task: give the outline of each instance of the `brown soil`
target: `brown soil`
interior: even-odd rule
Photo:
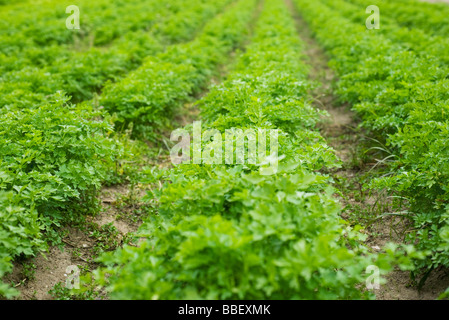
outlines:
[[[93,270],[97,264],[92,260],[97,257],[92,250],[97,243],[102,240],[93,237],[91,232],[68,226],[64,228],[66,236],[62,239],[64,245],[62,249],[56,246],[51,246],[48,251],[28,260],[24,262],[15,262],[13,272],[4,278],[5,283],[12,283],[14,287],[19,290],[20,294],[16,299],[21,300],[49,300],[54,299],[49,292],[60,281],[64,286],[70,270],[66,270],[70,266],[76,266],[81,270],[85,269]],[[100,193],[100,197],[102,204],[102,209],[99,214],[94,217],[88,217],[87,221],[99,227],[104,226],[110,223],[117,228],[119,233],[115,239],[118,245],[122,244],[122,240],[129,232],[135,232],[139,226],[139,222],[130,220],[129,216],[134,208],[140,205],[137,201],[129,205],[122,203],[124,198],[129,200],[129,186],[125,185],[119,185],[111,187],[104,187]],[[24,265],[34,265],[35,269],[32,277],[26,278],[24,271]],[[139,188],[136,196],[141,197],[144,190]],[[120,213],[123,217],[119,219]]]
[[[118,230],[121,234],[125,235],[131,232],[136,232],[140,224],[138,222],[134,222],[128,219],[118,219],[118,216],[124,213],[131,213],[133,209],[145,205],[137,200],[140,199],[147,193],[143,186],[137,187],[136,190],[131,191],[129,185],[115,185],[117,186],[105,187],[101,190],[100,197],[103,209],[101,213],[93,218],[93,222],[100,226],[112,223]],[[124,204],[119,206],[119,202],[123,202],[123,198],[128,199],[129,204]]]
[[[66,268],[71,265],[76,265],[79,263],[72,261],[71,249],[66,249],[63,251],[56,247],[51,247],[46,255],[40,255],[34,258],[30,263],[34,263],[36,267],[34,279],[26,279],[23,274],[23,266],[18,263],[14,263],[14,268],[12,273],[4,278],[5,283],[15,283],[14,287],[19,290],[20,295],[17,299],[24,300],[48,300],[52,298],[48,292],[56,283],[65,281],[66,277]]]
[[[336,195],[342,203],[343,209],[342,217],[346,219],[354,213],[353,207],[369,215],[376,210],[385,210],[381,212],[389,212],[390,198],[385,194],[366,191],[362,190],[362,177],[368,173],[375,163],[364,162],[357,158],[357,150],[366,138],[363,133],[358,127],[358,122],[354,113],[350,111],[349,106],[339,104],[332,92],[332,85],[337,79],[327,64],[328,59],[323,50],[317,43],[306,23],[299,15],[291,0],[286,0],[296,21],[298,33],[305,45],[305,52],[307,61],[311,69],[309,75],[311,80],[323,84],[311,93],[314,98],[314,105],[318,108],[326,110],[330,115],[320,126],[322,134],[343,162],[343,167],[332,172],[335,180],[348,181],[352,189],[343,198]],[[449,277],[448,270],[439,269],[432,272],[419,293],[416,286],[411,286],[412,282],[408,271],[395,270],[385,277],[387,282],[374,292],[378,300],[432,300],[438,298],[439,294],[449,287]],[[407,226],[407,222],[397,218],[387,216],[366,227],[366,231],[369,236],[366,243],[375,251],[379,251],[388,242],[401,243],[401,237]]]

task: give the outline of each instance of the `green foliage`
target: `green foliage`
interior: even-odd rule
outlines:
[[[407,6],[403,4],[394,4],[383,1],[377,1],[377,5],[381,8],[381,27],[375,32],[383,35],[396,43],[400,44],[406,48],[409,48],[416,52],[419,56],[426,59],[431,58],[436,63],[445,64],[449,64],[449,57],[446,55],[449,50],[449,39],[444,36],[431,35],[427,32],[417,28],[412,25],[408,24],[401,26],[396,19],[389,17],[390,14],[393,18],[398,12],[401,12]],[[334,1],[328,0],[322,1],[342,14],[347,18],[351,19],[355,23],[359,23],[367,18],[368,15],[361,8],[365,8],[371,5],[376,5],[376,1],[358,0],[349,0],[352,4],[347,2],[348,0],[338,0]],[[389,6],[391,9],[387,9]]]
[[[97,201],[95,196],[108,172],[122,152],[121,146],[110,135],[113,129],[107,116],[99,110],[95,111],[85,106],[72,105],[67,103],[68,98],[57,93],[53,98],[53,102],[40,107],[7,112],[1,114],[0,129],[0,188],[1,192],[0,229],[1,238],[0,254],[7,267],[1,266],[2,275],[9,270],[9,259],[21,255],[29,256],[34,254],[35,250],[45,248],[41,237],[41,231],[64,218],[73,219],[75,214],[94,212]]]
[[[58,300],[95,300],[99,297],[99,293],[93,290],[89,289],[82,290],[84,291],[74,289],[70,289],[65,286],[65,283],[57,282],[48,292],[52,297],[53,299]]]
[[[404,270],[413,270],[413,264],[431,270],[439,266],[449,266],[449,154],[447,149],[449,98],[447,26],[447,7],[405,0],[396,3],[377,1],[390,18],[385,18],[379,31],[367,32],[363,26],[364,11],[342,0],[296,1],[302,13],[332,58],[331,65],[341,78],[335,90],[342,100],[352,103],[368,130],[384,137],[392,157],[387,175],[372,180],[370,186],[401,194],[409,203],[413,229],[405,239],[419,247],[386,245],[384,254],[372,254],[362,243],[365,238],[358,225],[352,228],[341,217],[327,169],[341,166],[334,153],[315,128],[323,113],[312,107],[307,95],[313,85],[307,79],[307,67],[301,60],[304,51],[284,1],[267,0],[247,50],[239,55],[232,74],[199,101],[204,130],[279,130],[279,169],[271,175],[261,175],[260,164],[195,165],[185,163],[166,172],[152,168],[139,173],[140,154],[148,150],[130,140],[130,135],[154,139],[167,128],[180,106],[205,89],[231,52],[244,44],[259,2],[255,0],[173,0],[168,2],[155,0],[77,1],[81,11],[81,30],[69,30],[64,27],[66,2],[48,5],[17,1],[7,4],[0,0],[0,217],[0,278],[11,271],[13,259],[33,256],[49,244],[62,246],[62,223],[83,221],[80,215],[99,211],[97,192],[102,185],[129,180],[133,189],[144,174],[148,183],[163,181],[162,187],[148,194],[148,211],[158,213],[147,218],[137,235],[148,238],[137,246],[127,245],[113,253],[120,243],[137,239],[133,235],[123,240],[112,224],[89,229],[97,244],[92,250],[94,254],[104,253],[98,261],[104,266],[96,271],[96,283],[106,286],[114,299],[355,299],[374,298],[363,288],[366,266],[377,265],[384,276],[396,263]],[[59,283],[49,292],[55,299],[94,299],[99,294],[88,287],[76,294]],[[0,296],[13,298],[18,292],[0,281]],[[33,278],[35,265],[23,264],[25,278]],[[209,141],[202,141],[203,156]],[[349,0],[361,6],[365,0]]]
[[[0,128],[2,143],[1,153],[2,157],[2,189],[14,189],[29,206],[34,202],[37,207],[51,199],[55,201],[66,201],[66,199],[87,197],[92,188],[98,189],[104,176],[105,169],[110,162],[115,160],[116,152],[115,141],[107,136],[114,129],[107,120],[96,120],[101,116],[105,116],[101,112],[86,108],[79,108],[73,105],[67,104],[67,97],[56,95],[53,102],[42,107],[9,112],[3,114]]]
[[[448,251],[441,236],[444,229],[449,198],[447,183],[449,176],[449,155],[447,146],[449,125],[447,116],[449,95],[447,74],[449,70],[444,57],[439,56],[444,50],[435,50],[438,45],[446,46],[447,41],[436,37],[432,38],[419,31],[399,29],[391,20],[386,20],[386,31],[366,30],[362,24],[352,22],[340,14],[344,14],[354,18],[361,15],[348,13],[356,7],[337,2],[322,1],[336,6],[334,10],[318,2],[310,3],[297,0],[297,4],[304,17],[309,23],[317,38],[328,51],[331,56],[331,66],[336,70],[340,80],[336,89],[342,100],[350,102],[362,118],[364,127],[384,137],[387,147],[391,149],[395,161],[389,161],[389,171],[381,177],[372,180],[369,186],[398,194],[409,201],[408,216],[414,227],[407,235],[406,242],[416,244],[417,249],[432,253],[425,259],[416,261],[416,267],[431,270],[442,265],[449,266]],[[382,2],[383,9],[400,21],[399,15],[417,11],[415,7],[389,4]],[[426,15],[430,20],[430,11],[424,9],[428,4],[421,5],[411,1],[400,1],[404,3],[412,3],[423,9],[418,19]],[[427,48],[424,44],[433,42],[437,42]],[[387,7],[397,8],[388,12]],[[398,40],[403,33],[402,42]]]
[[[0,219],[2,246],[0,250],[0,278],[11,269],[11,259],[23,255],[27,256],[45,248],[45,242],[62,247],[62,236],[59,229],[63,223],[78,220],[81,213],[96,213],[98,209],[97,190],[105,183],[115,183],[133,171],[127,163],[136,158],[136,153],[141,151],[126,133],[115,134],[111,119],[94,101],[75,105],[69,104],[68,92],[73,102],[92,98],[107,80],[114,80],[140,64],[145,56],[162,51],[167,44],[191,39],[202,25],[221,10],[230,1],[226,0],[205,1],[199,0],[184,8],[185,0],[174,0],[169,4],[157,1],[118,1],[113,3],[101,1],[96,2],[82,1],[78,4],[82,12],[99,13],[98,15],[82,14],[83,32],[71,31],[59,26],[59,21],[65,22],[65,7],[40,6],[37,11],[25,10],[20,5],[5,7],[0,24],[8,24],[8,28],[2,28],[0,50],[1,67],[3,72],[0,81],[0,115],[1,119],[0,130],[0,187],[3,211]],[[11,297],[13,292],[2,284],[0,295]],[[107,48],[98,46],[119,38]],[[105,243],[98,251],[110,249],[110,244]],[[5,17],[17,13],[16,20]],[[86,44],[93,39],[97,47]],[[105,10],[109,5],[120,10]],[[118,18],[121,23],[114,23]]]
[[[40,227],[37,221],[37,213],[35,209],[31,210],[20,206],[20,198],[11,191],[8,192],[0,191],[0,278],[12,270],[11,258],[16,256],[23,255],[31,255],[37,249],[44,249],[44,244],[40,236]],[[17,291],[0,282],[0,296],[4,296],[10,298],[17,295]]]
[[[420,29],[428,34],[439,35],[446,38],[449,31],[449,27],[447,23],[447,18],[449,14],[449,9],[446,3],[432,3],[416,0],[398,0],[392,1],[384,0],[364,1],[364,5],[361,11],[369,5],[377,5],[381,10],[381,15],[384,16],[393,18],[396,22],[405,27],[413,29],[413,31]]]
[[[181,103],[206,86],[207,82],[216,71],[219,63],[244,40],[245,30],[251,18],[256,0],[238,2],[221,15],[206,24],[203,31],[192,42],[168,47],[166,51],[153,57],[149,57],[140,68],[130,73],[127,77],[116,83],[106,84],[99,102],[111,113],[117,114],[118,120],[117,128],[126,128],[132,122],[135,134],[153,139],[158,131],[167,127]]]
[[[26,262],[22,264],[22,274],[26,280],[31,280],[35,279],[35,274],[37,267],[34,263],[30,262]]]
[[[106,81],[115,81],[140,65],[145,57],[163,51],[166,45],[192,39],[198,29],[225,6],[230,0],[216,0],[212,1],[196,0],[184,9],[185,0],[172,0],[168,6],[165,2],[135,0],[133,11],[126,12],[129,4],[126,0],[119,10],[104,10],[94,19],[96,25],[104,24],[103,31],[112,33],[101,41],[97,32],[94,38],[96,46],[92,44],[75,43],[71,45],[58,45],[47,39],[43,48],[34,42],[33,38],[21,39],[30,45],[23,47],[14,47],[15,38],[4,35],[4,54],[0,45],[0,68],[5,68],[0,79],[0,90],[4,93],[0,99],[0,108],[16,106],[20,108],[47,102],[47,96],[58,90],[63,90],[76,102],[93,98],[101,89]],[[114,23],[103,16],[103,14],[114,12],[114,19],[122,17],[121,21]],[[78,31],[68,30],[64,27],[56,28],[70,34]],[[90,29],[89,22],[83,21],[83,30]],[[121,3],[107,1],[107,5],[115,7]],[[47,33],[56,34],[42,27],[39,32]],[[98,45],[108,43],[117,38],[105,48]],[[24,37],[23,30],[19,35]],[[86,36],[89,41],[93,38]],[[51,20],[49,24],[56,23]],[[84,19],[89,19],[83,14]],[[11,56],[15,57],[12,61]]]
[[[148,238],[137,246],[125,246],[115,252],[102,255],[98,260],[105,265],[95,272],[95,283],[108,287],[112,299],[350,299],[373,298],[372,294],[357,288],[366,278],[365,272],[367,265],[377,265],[383,275],[390,269],[394,260],[404,269],[411,267],[409,258],[420,257],[411,247],[387,247],[385,256],[372,254],[360,243],[365,237],[357,228],[351,229],[339,216],[340,208],[333,196],[333,188],[329,185],[330,179],[316,170],[338,165],[334,153],[312,129],[320,114],[310,106],[305,96],[308,85],[305,79],[307,70],[300,60],[302,47],[297,36],[293,20],[283,2],[267,0],[256,28],[252,43],[239,59],[236,69],[223,84],[211,88],[210,93],[199,102],[207,127],[223,130],[233,128],[253,128],[280,129],[280,163],[277,173],[270,175],[260,175],[258,166],[236,165],[181,164],[165,174],[150,170],[148,180],[159,179],[166,181],[161,189],[153,192],[158,202],[158,214],[149,217],[139,231]]]

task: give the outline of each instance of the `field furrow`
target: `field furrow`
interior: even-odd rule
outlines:
[[[297,0],[299,10],[331,57],[331,64],[340,78],[336,91],[342,100],[350,103],[363,120],[363,126],[369,130],[372,135],[385,143],[378,146],[384,153],[384,159],[378,160],[387,166],[381,177],[374,177],[368,185],[372,188],[382,190],[406,200],[408,211],[393,213],[405,217],[413,226],[406,234],[405,241],[414,244],[419,249],[430,253],[426,258],[415,261],[417,268],[415,276],[422,274],[420,286],[433,269],[448,266],[446,251],[447,210],[448,192],[446,187],[448,158],[447,146],[448,119],[446,115],[448,92],[447,69],[439,66],[432,61],[418,57],[415,53],[400,46],[375,31],[367,32],[362,25],[355,24],[319,2],[312,4]],[[325,21],[327,25],[336,24],[343,27],[334,30],[324,26]]]
[[[239,59],[235,69],[223,83],[213,88],[199,103],[201,110],[201,129],[195,124],[184,129],[191,134],[204,136],[202,142],[192,141],[193,162],[184,162],[163,176],[165,181],[161,189],[152,193],[158,200],[157,215],[149,217],[141,228],[141,233],[147,233],[149,238],[137,247],[129,246],[99,258],[106,265],[96,273],[100,284],[107,285],[114,299],[312,299],[360,298],[370,294],[356,289],[355,285],[362,280],[362,270],[376,258],[385,259],[369,253],[362,246],[356,245],[357,231],[351,236],[339,216],[339,207],[332,195],[328,177],[317,170],[338,166],[337,158],[314,128],[321,114],[309,104],[308,93],[307,67],[301,60],[303,46],[299,41],[293,20],[285,4],[274,0],[266,0],[251,43],[245,53]],[[242,159],[238,154],[229,158],[219,151],[224,145],[238,148],[238,138],[247,135],[261,143],[260,136],[251,137],[250,128],[270,136],[269,161],[263,153],[261,162],[252,162],[250,153],[244,155],[249,164],[239,164]],[[348,239],[355,241],[351,251],[346,247]],[[272,142],[279,137],[279,147]],[[201,152],[200,158],[195,158],[197,152]]]
[[[449,299],[449,42],[447,38],[449,6],[414,0],[165,0],[79,0],[74,3],[54,0],[0,0],[0,300],[16,299],[99,300],[220,300],[223,308],[190,307],[183,301],[179,310],[164,310],[167,316],[194,314],[198,316],[240,315],[241,307],[264,316],[272,300]],[[259,300],[262,304],[238,305],[225,300]],[[288,308],[273,307],[273,316],[280,317]]]

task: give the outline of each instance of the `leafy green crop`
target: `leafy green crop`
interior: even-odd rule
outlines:
[[[429,51],[413,42],[416,52],[411,51],[406,43],[415,36],[412,30],[398,44],[396,38],[400,35],[376,30],[367,31],[362,23],[356,24],[341,16],[337,8],[332,9],[318,2],[310,3],[298,0],[297,3],[303,16],[309,23],[317,38],[328,51],[332,58],[330,64],[337,72],[340,79],[336,89],[342,100],[350,102],[363,120],[363,125],[372,132],[384,137],[394,156],[394,161],[390,161],[388,174],[373,180],[369,186],[398,193],[409,201],[408,217],[413,225],[413,229],[407,235],[407,241],[416,245],[418,249],[431,252],[427,259],[416,261],[416,267],[431,270],[442,265],[449,266],[447,247],[443,245],[442,230],[446,223],[446,213],[449,206],[449,194],[447,186],[449,167],[448,135],[449,131],[448,110],[449,93],[448,66],[442,63],[434,47],[429,47]],[[412,9],[400,6],[397,11],[407,10]],[[418,40],[424,35],[417,33]],[[333,25],[338,25],[339,29],[333,29]],[[395,42],[388,39],[391,35]],[[387,23],[387,28],[394,28]],[[343,5],[342,12],[346,12]]]
[[[395,9],[395,11],[387,11],[382,2],[377,4],[382,8],[381,21],[382,27],[375,32],[381,34],[398,44],[401,44],[404,48],[409,48],[416,52],[419,56],[425,59],[432,59],[433,63],[438,63],[438,59],[443,66],[449,64],[449,58],[446,53],[449,52],[449,39],[444,36],[438,36],[432,35],[420,29],[414,28],[410,29],[410,25],[406,26],[400,26],[397,21],[388,17],[387,14],[402,9]],[[346,17],[350,19],[355,23],[359,23],[364,20],[368,16],[363,9],[375,3],[365,0],[349,0],[352,4],[347,2],[348,0],[337,0],[335,1],[327,0],[323,2],[330,6]]]
[[[13,192],[0,191],[0,278],[12,269],[11,259],[16,256],[23,255],[32,255],[38,249],[44,249],[44,244],[40,236],[40,226],[38,222],[38,215],[36,209],[30,207],[28,210],[21,205],[20,197]],[[16,295],[16,291],[0,281],[0,295],[10,298]]]
[[[22,255],[28,256],[46,248],[41,233],[54,233],[53,227],[60,225],[60,220],[69,221],[74,220],[82,213],[95,213],[98,208],[97,192],[103,183],[116,181],[117,160],[132,156],[132,142],[126,141],[123,145],[121,136],[115,133],[111,117],[94,103],[88,102],[72,106],[66,93],[73,95],[74,100],[82,100],[92,96],[94,90],[99,90],[107,79],[114,79],[138,65],[146,55],[162,51],[165,44],[175,41],[182,41],[194,37],[195,31],[227,4],[228,0],[205,1],[201,0],[192,3],[184,10],[184,0],[166,4],[158,2],[135,1],[134,8],[143,14],[135,16],[130,11],[126,17],[129,24],[120,25],[123,30],[111,35],[111,39],[123,34],[127,36],[113,43],[110,48],[92,48],[85,52],[69,52],[70,48],[53,45],[40,47],[36,42],[24,51],[14,46],[13,42],[15,34],[27,35],[27,25],[17,27],[17,31],[12,23],[9,31],[1,34],[6,40],[1,45],[5,58],[15,52],[19,53],[16,67],[21,70],[4,73],[0,79],[1,96],[0,123],[0,185],[2,214],[0,218],[0,228],[2,245],[0,249],[0,278],[11,269],[11,260]],[[2,284],[0,294],[10,297],[15,291]],[[56,22],[47,16],[39,21],[53,28]],[[136,30],[145,26],[154,28],[152,33]],[[142,5],[151,5],[154,10],[142,10]],[[109,21],[101,14],[98,23]],[[117,1],[110,5],[116,8],[121,2]],[[126,3],[122,3],[122,10],[129,8]],[[43,12],[52,11],[44,5]],[[53,63],[46,62],[51,56]],[[144,24],[137,29],[139,22]],[[51,32],[43,28],[42,32]],[[37,40],[31,37],[29,41]],[[52,42],[47,39],[44,43]]]
[[[154,140],[156,131],[167,127],[178,107],[192,95],[205,87],[208,81],[217,69],[219,65],[232,50],[238,47],[245,37],[245,30],[251,18],[256,1],[239,1],[227,11],[207,24],[201,34],[191,42],[168,47],[166,51],[153,57],[149,57],[140,68],[130,73],[127,77],[116,83],[110,83],[106,85],[100,98],[100,103],[111,113],[116,113],[119,121],[118,128],[127,127],[132,121],[134,133]]]
[[[0,98],[0,107],[15,107],[22,108],[46,102],[46,97],[58,90],[64,90],[76,102],[92,98],[100,91],[107,80],[115,81],[140,65],[146,56],[155,54],[163,51],[166,45],[192,39],[199,28],[225,6],[230,0],[216,0],[212,1],[196,0],[184,10],[180,9],[186,0],[175,0],[168,6],[161,2],[151,2],[145,4],[147,10],[139,10],[147,13],[143,18],[138,15],[134,17],[130,11],[126,16],[146,24],[137,30],[130,29],[106,48],[97,46],[77,47],[56,45],[40,48],[32,44],[15,54],[11,43],[6,46],[5,53],[0,55],[6,59],[4,63],[0,60],[0,66],[5,68],[4,72],[0,78],[0,91],[4,94]],[[10,56],[15,56],[12,62]],[[106,28],[111,27],[106,23]]]
[[[449,27],[447,23],[447,18],[449,14],[449,8],[446,3],[428,3],[424,1],[414,0],[396,0],[394,1],[382,0],[364,2],[368,4],[362,8],[362,10],[369,5],[377,5],[382,11],[382,15],[392,18],[401,25],[408,28],[418,28],[429,34],[438,35],[446,38],[449,31]]]
[[[313,128],[321,114],[310,106],[306,96],[309,85],[306,79],[307,68],[300,60],[302,47],[297,35],[293,20],[283,2],[267,0],[246,53],[240,56],[236,69],[223,84],[212,87],[209,94],[199,101],[207,127],[223,130],[233,128],[279,129],[280,169],[274,175],[261,175],[256,165],[206,165],[182,164],[162,175],[165,185],[148,196],[158,199],[158,215],[149,217],[139,232],[150,237],[137,247],[125,246],[116,252],[103,255],[99,260],[105,266],[96,271],[96,282],[107,287],[113,299],[325,299],[370,298],[371,294],[356,287],[364,281],[364,271],[368,265],[376,264],[384,274],[391,268],[395,248],[388,249],[388,254],[379,256],[370,253],[360,243],[363,235],[350,227],[339,217],[340,207],[334,198],[330,178],[318,172],[321,168],[339,166],[335,155]],[[407,247],[408,256],[402,256],[401,267],[409,267],[407,259],[416,255],[411,247]],[[148,179],[152,182],[151,171]]]
[[[249,155],[244,153],[245,164],[181,164],[167,171],[152,168],[138,174],[149,183],[162,182],[161,188],[150,191],[146,197],[157,214],[147,217],[139,233],[147,238],[138,247],[126,245],[115,252],[105,253],[97,260],[103,264],[95,273],[95,283],[105,286],[115,299],[372,299],[374,294],[364,289],[366,267],[376,265],[384,276],[396,263],[403,269],[412,270],[411,258],[417,267],[449,266],[449,163],[448,138],[449,87],[448,42],[445,38],[447,8],[405,0],[394,3],[378,2],[388,11],[381,30],[365,31],[363,0],[314,1],[295,0],[301,12],[332,59],[330,63],[340,77],[334,91],[362,117],[364,128],[384,139],[392,152],[388,175],[374,179],[369,186],[395,192],[409,200],[409,218],[414,227],[406,239],[423,252],[410,245],[386,245],[384,254],[373,254],[362,243],[366,236],[340,217],[340,205],[333,196],[332,179],[325,173],[342,165],[315,127],[325,113],[312,107],[308,93],[315,84],[308,80],[308,66],[303,62],[304,48],[298,37],[295,22],[283,0],[176,0],[168,1],[145,0],[79,0],[82,29],[66,30],[65,25],[67,3],[55,0],[36,3],[24,0],[6,4],[0,0],[0,278],[12,270],[13,259],[32,256],[59,239],[55,235],[61,223],[79,220],[81,214],[98,212],[97,194],[102,185],[119,181],[125,169],[119,165],[123,159],[135,158],[136,146],[128,134],[153,140],[172,127],[173,118],[184,103],[196,99],[208,85],[235,51],[238,56],[223,84],[213,85],[198,102],[204,132],[211,128],[221,132],[222,145],[229,143],[225,130],[277,130],[278,140],[278,170],[264,176],[259,169],[268,163],[248,163]],[[94,249],[110,250],[117,231],[108,225],[103,230],[106,236]],[[0,296],[12,297],[18,292],[0,281]],[[72,295],[59,284],[51,291],[65,300]],[[201,143],[204,160],[209,140]],[[76,297],[94,298],[93,291]],[[184,128],[192,134],[192,125]],[[432,8],[442,9],[434,14]]]
[[[60,94],[56,94],[49,103],[40,107],[7,112],[0,115],[0,190],[1,196],[0,235],[0,254],[2,261],[0,268],[0,277],[9,269],[9,260],[19,255],[33,255],[36,249],[44,248],[39,231],[44,228],[43,217],[59,220],[63,217],[91,211],[96,207],[96,192],[100,187],[102,182],[107,179],[111,168],[124,151],[122,147],[111,134],[113,129],[108,116],[98,110],[93,110],[86,106],[75,106],[67,103],[68,98]]]

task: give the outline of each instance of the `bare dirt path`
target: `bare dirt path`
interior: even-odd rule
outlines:
[[[386,210],[390,210],[388,196],[384,194],[362,190],[363,182],[370,178],[370,169],[375,165],[375,160],[365,156],[364,151],[369,140],[358,126],[359,122],[355,114],[351,111],[349,106],[339,104],[336,97],[332,92],[332,84],[338,80],[328,65],[328,58],[316,41],[306,23],[300,16],[291,0],[285,0],[291,11],[296,21],[298,33],[305,45],[306,58],[311,69],[309,75],[311,80],[321,83],[323,85],[311,92],[316,107],[327,111],[330,116],[321,126],[321,133],[343,162],[343,167],[332,172],[337,187],[343,194],[342,196],[336,195],[341,201],[343,208],[342,218],[353,220],[361,217],[366,221],[366,216],[378,215]],[[425,300],[436,299],[449,285],[449,277],[444,270],[436,270],[429,277],[420,292],[412,284],[409,272],[395,270],[386,277],[387,282],[374,292],[378,300]],[[369,235],[367,243],[375,252],[388,242],[400,242],[400,231],[405,227],[403,221],[397,221],[390,218],[383,218],[366,227],[366,231]]]

